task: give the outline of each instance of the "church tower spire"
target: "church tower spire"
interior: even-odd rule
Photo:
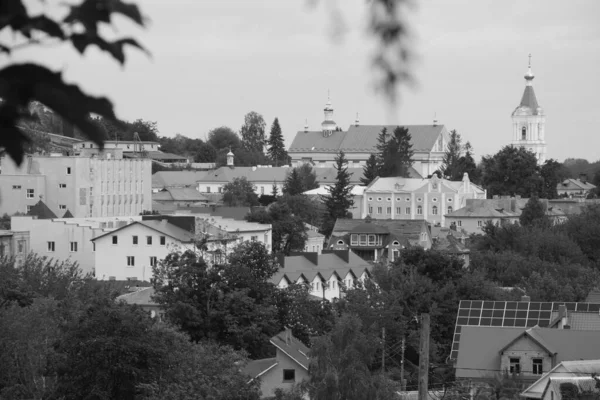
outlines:
[[[539,164],[543,164],[546,160],[545,123],[545,115],[543,110],[539,105],[532,84],[534,77],[531,66],[531,54],[529,54],[529,59],[528,68],[525,77],[525,88],[519,105],[512,113],[513,130],[512,145],[526,148],[535,154]]]
[[[324,109],[324,120],[321,125],[322,127],[322,131],[324,136],[330,136],[333,132],[337,130],[337,125],[333,119],[334,110],[331,103],[330,96],[328,90],[328,99]]]

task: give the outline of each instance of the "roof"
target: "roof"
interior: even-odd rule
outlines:
[[[255,379],[259,377],[278,364],[276,358],[265,358],[267,359],[253,360],[249,361],[242,370],[242,373],[249,376],[253,379]]]
[[[541,397],[545,397],[545,393],[551,389],[553,393],[552,398],[556,400],[562,400],[563,398],[561,387],[562,384],[567,383],[574,384],[578,389],[580,393],[583,392],[587,394],[595,394],[600,393],[600,390],[594,377],[590,376],[583,377],[552,377],[548,380],[547,385]],[[591,398],[598,398],[597,395]],[[565,400],[569,400],[571,399],[565,398]]]
[[[420,235],[426,228],[428,224],[426,220],[393,220],[371,219],[371,224],[387,229],[389,231],[390,237],[395,238],[398,240],[403,240],[403,239],[416,241],[420,240]],[[354,230],[359,226],[361,226],[365,223],[365,219],[337,219],[331,234],[330,245],[340,237],[353,233],[358,233]]]
[[[320,186],[320,187],[303,192],[304,195],[329,195],[329,191],[327,190],[327,186]],[[366,186],[354,185],[351,190],[351,194],[355,196],[362,196],[364,192],[367,187]]]
[[[192,241],[194,236],[192,232],[187,231],[167,221],[166,219],[162,220],[149,220],[137,221],[103,234],[91,239],[93,241],[106,236],[112,236],[118,231],[127,229],[132,226],[138,224],[173,238],[179,241],[188,243]]]
[[[158,188],[184,186],[196,186],[196,182],[209,171],[160,171],[152,174],[152,188]]]
[[[499,372],[501,351],[507,344],[527,333],[527,337],[535,337],[543,342],[545,347],[552,349],[556,352],[556,361],[600,359],[600,346],[598,346],[598,331],[580,331],[568,329],[526,328],[463,326],[460,335],[460,345],[456,365],[456,378],[481,378]]]
[[[13,236],[14,232],[9,230],[0,230],[0,237],[9,236]]]
[[[121,300],[129,304],[134,304],[142,306],[158,306],[158,304],[150,298],[155,295],[155,288],[151,287],[138,288],[140,289],[118,296],[116,300]]]
[[[288,153],[301,152],[335,152],[342,150],[347,153],[356,152],[376,152],[377,139],[384,126],[390,136],[398,125],[351,125],[347,131],[337,131],[329,136],[324,136],[322,131],[298,132],[289,148]],[[432,151],[432,150],[441,133],[447,131],[443,125],[405,125],[404,128],[408,128],[414,151]]]
[[[188,187],[178,188],[173,187],[169,188],[165,188],[158,192],[152,195],[152,201],[180,201],[203,202],[207,202],[208,200],[204,195],[199,192],[194,188]]]
[[[463,181],[451,181],[446,179],[434,178],[426,178],[382,177],[378,177],[367,187],[366,192],[405,192],[407,193],[416,191],[420,189],[425,189],[429,183],[437,183],[441,186],[440,191],[447,193],[462,193],[464,185]],[[482,195],[485,194],[485,190],[479,186],[469,181],[469,184],[471,191]]]
[[[582,190],[586,191],[595,189],[597,187],[589,182],[584,182],[578,179],[566,179],[557,185],[557,190]]]
[[[62,218],[74,218],[74,217],[70,211],[70,210],[67,209],[67,210],[63,216]]]
[[[217,206],[213,207],[197,207],[191,208],[191,214],[206,214],[217,217],[230,218],[235,220],[244,221],[246,220],[246,216],[251,212],[251,207],[234,207]]]
[[[469,206],[458,209],[448,214],[445,214],[445,217],[456,218],[517,218],[521,213],[511,212],[513,211],[496,208],[490,204],[486,204],[474,207],[469,207]]]
[[[533,115],[537,115],[537,110],[539,107],[534,91],[533,86],[525,86],[525,88],[519,107],[527,107],[532,110]]]
[[[173,160],[188,161],[188,158],[183,156],[171,153],[167,153],[158,151],[148,151],[148,157],[152,159],[153,160],[161,161],[162,160]]]
[[[270,342],[299,365],[306,370],[308,370],[309,362],[308,354],[310,350],[299,340],[291,335],[291,330],[288,328],[271,338]]]
[[[442,233],[434,240],[433,249],[440,251],[449,253],[454,254],[465,254],[470,253],[470,250],[453,235],[453,231],[446,233]]]
[[[270,281],[277,285],[285,277],[288,281],[296,283],[301,275],[309,282],[313,281],[316,276],[320,275],[323,279],[328,280],[332,275],[337,274],[342,280],[350,271],[357,279],[366,271],[370,271],[373,266],[351,251],[335,251],[337,252],[324,253],[320,254],[307,252],[285,257],[280,263],[282,266],[273,276]]]
[[[52,219],[57,218],[56,214],[50,210],[46,204],[40,199],[35,205],[31,207],[30,211],[26,214],[29,216],[35,216],[39,219]]]
[[[594,303],[600,303],[600,290],[599,288],[595,288],[591,290],[587,297],[585,301],[587,302]]]
[[[569,377],[573,378],[581,376],[590,377],[591,373],[600,372],[600,359],[596,359],[594,360],[585,360],[563,361],[559,363],[553,368],[540,377],[539,379],[524,390],[521,394],[521,396],[529,398],[542,398],[544,392],[550,379]]]
[[[351,233],[374,234],[389,234],[390,232],[387,227],[376,224],[371,223],[372,219],[366,219],[363,223],[354,227],[350,232]]]

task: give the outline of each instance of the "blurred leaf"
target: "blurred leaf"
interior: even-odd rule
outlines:
[[[141,14],[137,5],[130,3],[125,3],[119,0],[113,0],[111,5],[112,5],[113,12],[121,14],[129,18],[141,26],[145,25],[144,24],[143,18]]]
[[[11,50],[10,48],[4,45],[0,44],[0,53],[4,52],[8,54],[10,54]]]
[[[2,0],[0,3],[0,30],[7,26],[12,24],[12,20],[16,17],[26,17],[27,15],[26,9],[20,0]]]
[[[75,48],[82,54],[88,46],[95,45],[102,50],[109,53],[123,65],[125,61],[125,55],[122,47],[127,44],[136,47],[147,53],[147,52],[135,39],[129,38],[122,39],[111,42],[106,42],[102,37],[82,34],[75,34],[71,36],[71,40]]]
[[[119,0],[86,0],[78,6],[72,6],[69,15],[65,18],[64,22],[69,23],[81,23],[89,33],[97,34],[97,26],[99,22],[110,23],[111,13],[117,13],[122,14],[142,26],[144,25],[142,16],[138,8],[135,4],[125,3]]]
[[[16,121],[20,116],[16,107],[13,107],[8,104],[3,104],[0,108],[0,130],[2,131],[2,135],[0,138],[0,144],[15,162],[19,165],[21,164],[23,157],[23,147],[30,142],[30,139],[19,129],[14,125]]]
[[[58,23],[51,19],[45,16],[41,15],[36,17],[28,18],[27,25],[25,25],[31,29],[39,30],[43,32],[49,35],[49,36],[64,39],[65,35],[61,27]]]

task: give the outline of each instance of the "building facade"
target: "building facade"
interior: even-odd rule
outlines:
[[[0,258],[14,258],[17,266],[22,264],[30,250],[30,243],[29,232],[25,231],[16,231],[0,230]]]
[[[390,178],[376,178],[364,191],[362,205],[362,218],[370,217],[374,219],[425,220],[434,225],[445,226],[445,215],[465,206],[468,199],[485,199],[487,195],[486,190],[470,182],[468,175],[465,173],[462,181],[456,182],[438,178],[435,173],[431,179],[416,179],[396,177]]]
[[[335,158],[340,150],[344,151],[350,167],[363,167],[370,155],[377,152],[376,146],[378,137],[383,128],[387,128],[387,133],[390,138],[397,126],[391,125],[360,125],[358,119],[344,132],[333,119],[334,110],[329,99],[324,110],[324,120],[319,131],[309,131],[307,124],[304,130],[297,133],[288,151],[292,161],[292,166],[298,166],[308,162],[318,168],[332,167],[335,163]],[[416,125],[402,126],[408,129],[412,139],[414,155],[413,169],[422,177],[428,176],[440,168],[446,147],[449,142],[449,134],[445,126],[439,125],[435,122],[431,125]]]
[[[543,109],[539,106],[532,84],[534,77],[531,67],[531,56],[530,54],[528,70],[524,77],[526,82],[526,86],[519,105],[512,113],[512,137],[511,144],[514,146],[522,147],[534,153],[540,165],[546,161],[546,156],[547,148],[545,138],[545,121],[546,117]]]
[[[104,159],[95,157],[47,156],[27,156],[19,167],[8,157],[1,157],[0,191],[4,199],[0,204],[0,213],[14,214],[18,212],[26,213],[41,199],[57,215],[64,215],[67,209],[75,217],[101,217],[137,215],[143,211],[152,211],[151,186],[151,162],[147,159]]]

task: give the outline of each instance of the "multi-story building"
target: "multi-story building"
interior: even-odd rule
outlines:
[[[0,230],[0,258],[14,258],[16,265],[21,265],[27,256],[30,247],[29,232],[23,231]]]
[[[445,226],[445,215],[465,206],[467,199],[486,199],[486,191],[480,187],[470,182],[468,175],[465,173],[462,181],[452,181],[441,179],[435,174],[429,179],[417,179],[397,177],[383,178],[376,178],[364,191],[362,205],[362,218],[369,216],[374,219],[399,219],[406,220],[423,219],[435,225]]]
[[[317,167],[332,167],[335,162],[335,158],[339,151],[344,151],[350,166],[363,167],[370,155],[377,152],[376,146],[378,137],[384,127],[387,131],[388,139],[392,135],[397,126],[391,125],[360,125],[358,119],[344,132],[333,119],[333,108],[329,99],[324,111],[324,120],[321,125],[321,129],[317,131],[309,131],[307,124],[304,130],[297,133],[288,151],[292,161],[292,166],[297,166],[305,163],[309,163]],[[449,134],[445,126],[439,125],[435,122],[430,125],[412,125],[404,126],[411,136],[414,154],[413,158],[414,162],[411,172],[414,177],[425,177],[430,175],[440,168],[449,140]]]
[[[63,216],[68,209],[74,217],[92,217],[137,215],[143,211],[152,211],[151,188],[151,161],[147,159],[121,159],[93,157],[59,156],[27,156],[19,167],[8,157],[1,157],[0,190],[3,199],[0,205],[0,214],[27,213],[41,199],[56,215]]]
[[[159,150],[160,146],[158,142],[146,141],[138,141],[134,140],[128,141],[113,141],[109,140],[104,142],[104,148],[101,150],[95,142],[88,140],[73,143],[73,148],[74,154],[84,156],[101,155],[105,157],[116,158],[136,158],[142,156],[163,164],[181,164],[186,165],[190,162],[186,157],[174,154],[166,153]]]

